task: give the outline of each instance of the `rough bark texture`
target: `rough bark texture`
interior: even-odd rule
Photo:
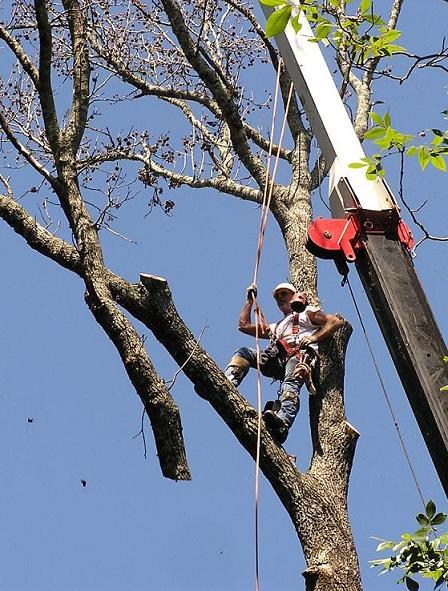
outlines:
[[[33,22],[39,38],[39,57],[36,62],[12,27],[0,23],[0,40],[20,65],[16,95],[3,83],[5,109],[0,108],[1,145],[12,149],[48,183],[59,201],[75,246],[50,233],[15,199],[9,180],[0,176],[6,194],[0,196],[0,217],[37,251],[79,276],[86,286],[85,298],[89,309],[118,352],[124,368],[149,417],[163,475],[177,480],[190,478],[178,408],[163,380],[159,377],[132,322],[132,316],[148,327],[192,382],[195,391],[216,411],[248,453],[255,459],[258,419],[256,410],[233,387],[177,314],[166,279],[144,274],[140,283],[132,284],[105,267],[99,230],[108,211],[115,206],[109,199],[96,222],[86,202],[83,183],[100,167],[126,161],[140,164],[139,179],[158,195],[158,179],[166,179],[172,187],[210,188],[260,205],[269,175],[265,160],[270,147],[269,135],[246,116],[252,106],[257,110],[259,105],[240,84],[244,67],[266,53],[277,69],[277,53],[246,5],[236,0],[228,0],[233,10],[225,16],[214,12],[219,0],[191,3],[168,0],[150,6],[134,0],[125,7],[110,0],[113,13],[125,15],[111,26],[110,13],[99,2],[85,10],[78,0],[63,0],[63,11],[48,0],[35,0],[34,8],[23,4],[23,22],[18,11],[18,31]],[[310,401],[310,423],[313,451],[308,471],[301,473],[262,425],[260,466],[290,516],[306,559],[305,583],[307,591],[357,591],[361,589],[358,563],[347,513],[347,492],[358,433],[346,420],[344,406],[344,359],[351,328],[346,322],[333,338],[321,344],[316,394]],[[272,147],[291,173],[288,185],[273,184],[271,210],[281,230],[289,258],[290,281],[318,302],[316,264],[304,247],[307,227],[312,218],[311,191],[317,187],[328,165],[319,161],[310,173],[311,137],[294,98],[287,115],[292,147]],[[180,111],[193,130],[193,139],[178,138],[187,148],[172,148],[164,136],[150,144],[147,131],[128,135],[126,142],[102,128],[101,143],[89,127],[93,98],[101,98],[102,82],[92,89],[91,79],[94,66],[96,75],[104,67],[104,84],[111,71],[141,100],[158,97]],[[371,84],[377,63],[373,61],[360,81],[343,59],[339,59],[340,70],[359,98],[355,127],[360,134],[367,126]],[[53,88],[55,62],[72,85],[72,101],[65,120],[58,119]],[[191,171],[171,166],[174,153],[194,160],[195,150],[200,150],[200,166],[193,164]],[[280,68],[280,98],[286,106],[290,82],[287,72]],[[231,25],[227,32],[225,18],[236,19],[246,32],[239,41]],[[403,2],[394,0],[389,26],[394,26]],[[220,18],[221,48],[213,26],[213,18]],[[27,77],[31,90],[21,87],[21,77]],[[156,45],[154,53],[146,49]]]

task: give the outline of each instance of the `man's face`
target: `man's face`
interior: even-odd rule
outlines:
[[[295,294],[287,289],[281,289],[276,292],[275,298],[278,306],[285,316],[286,315],[292,312],[291,304],[291,300],[297,300],[304,305],[306,305],[307,300],[305,292],[300,292]]]
[[[291,291],[287,289],[280,289],[276,292],[275,297],[276,301],[279,308],[283,313],[285,315],[289,314],[292,310],[290,304],[291,300],[295,294]]]

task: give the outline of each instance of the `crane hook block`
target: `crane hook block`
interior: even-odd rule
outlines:
[[[406,224],[400,219],[396,219],[394,223],[383,224],[372,220],[372,218],[361,221],[359,215],[349,213],[345,219],[329,219],[318,217],[309,225],[306,247],[310,252],[319,258],[330,259],[334,260],[339,271],[342,275],[346,275],[348,271],[347,262],[355,262],[357,251],[363,249],[367,234],[386,234],[399,240],[408,251],[414,246],[413,237]]]

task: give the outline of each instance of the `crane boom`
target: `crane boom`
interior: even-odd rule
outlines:
[[[439,389],[448,383],[448,366],[442,361],[447,349],[413,265],[409,252],[412,237],[400,217],[398,205],[384,179],[367,180],[364,169],[351,169],[348,164],[361,161],[365,154],[318,44],[309,42],[314,36],[303,11],[298,19],[301,25],[299,33],[295,32],[290,23],[276,39],[282,57],[318,142],[324,158],[332,166],[329,189],[332,220],[317,219],[309,229],[309,249],[318,256],[335,259],[338,269],[345,274],[347,262],[354,262],[432,459],[445,492],[448,497],[448,396]],[[267,18],[272,12],[272,8],[262,5]]]

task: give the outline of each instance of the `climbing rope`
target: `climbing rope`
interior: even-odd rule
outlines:
[[[401,447],[407,462],[414,482],[419,496],[421,500],[423,507],[425,507],[425,502],[420,485],[419,484],[414,467],[402,436],[399,425],[383,380],[372,348],[367,333],[362,317],[349,280],[347,275],[345,275],[342,285],[347,284],[349,289],[360,324],[376,371],[386,403],[399,439]]]
[[[283,62],[280,58],[278,66],[273,108],[267,166],[267,172],[265,179],[259,231],[253,280],[252,284],[256,288],[260,264],[261,255],[267,224],[270,205],[273,193],[280,155],[281,148],[286,125],[287,116],[294,87],[291,83],[283,120],[270,185],[269,181],[269,174],[273,149],[273,141],[275,129],[275,121],[280,83],[280,73]],[[260,590],[259,573],[259,484],[262,410],[260,355],[260,327],[266,326],[267,322],[257,302],[256,293],[252,292],[252,296],[254,308],[256,349],[257,371],[257,434],[255,480],[255,585],[256,591]]]

